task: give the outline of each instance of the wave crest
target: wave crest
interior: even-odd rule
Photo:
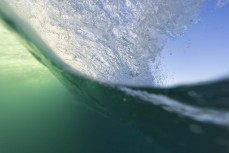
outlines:
[[[156,85],[161,82],[162,75],[157,67],[160,63],[159,55],[166,41],[170,36],[174,37],[181,34],[187,29],[187,25],[195,21],[201,2],[200,0],[144,0],[140,1],[132,0],[98,0],[94,1],[90,0],[67,0],[63,1],[49,0],[32,0],[28,1],[22,0],[7,1],[24,19],[28,21],[37,32],[60,58],[76,70],[99,81],[119,84],[138,85]]]

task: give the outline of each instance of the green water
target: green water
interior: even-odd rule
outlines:
[[[80,153],[105,152],[151,152],[148,150],[155,150],[143,135],[133,129],[131,129],[114,120],[101,115],[83,105],[78,103],[64,86],[41,64],[34,58],[10,31],[0,24],[0,80],[1,84],[0,89],[0,153],[7,153],[65,153],[82,152]]]

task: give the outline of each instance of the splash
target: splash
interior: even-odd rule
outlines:
[[[200,0],[143,0],[141,1],[131,0],[66,0],[62,1],[50,0],[14,0],[10,1],[5,1],[32,26],[41,37],[62,60],[79,72],[99,81],[118,84],[139,85],[155,85],[159,84],[163,76],[157,68],[160,63],[160,53],[166,41],[170,37],[175,37],[180,35],[186,31],[188,25],[195,22],[201,2]]]

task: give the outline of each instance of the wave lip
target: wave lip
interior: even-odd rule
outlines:
[[[176,0],[172,2],[168,0],[161,1],[147,0],[137,2],[133,0],[129,1],[88,1],[80,0],[76,1],[72,0],[63,1],[49,0],[33,1],[14,0],[10,1],[5,1],[33,27],[40,36],[51,48],[58,57],[74,69],[90,77],[99,81],[118,84],[139,85],[150,85],[155,86],[162,82],[163,74],[158,67],[160,67],[160,53],[168,37],[175,37],[184,32],[189,24],[195,22],[201,2],[198,0],[191,1],[187,0]]]

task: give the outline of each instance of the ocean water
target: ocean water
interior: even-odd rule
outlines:
[[[0,80],[1,84],[0,91],[0,116],[1,126],[0,151],[12,153],[21,152],[80,152],[84,153],[101,152],[132,152],[181,153],[227,153],[229,149],[229,109],[228,105],[229,99],[229,83],[228,78],[187,85],[182,85],[170,87],[165,87],[163,81],[164,75],[160,68],[160,54],[168,39],[178,37],[184,34],[190,26],[198,22],[198,15],[204,2],[199,0],[178,0],[174,1],[164,0],[146,0],[139,2],[134,0],[106,1],[79,1],[67,0],[63,1],[47,0],[35,1],[14,0],[0,2],[0,50]],[[228,4],[228,1],[216,1],[217,7],[221,8]]]

